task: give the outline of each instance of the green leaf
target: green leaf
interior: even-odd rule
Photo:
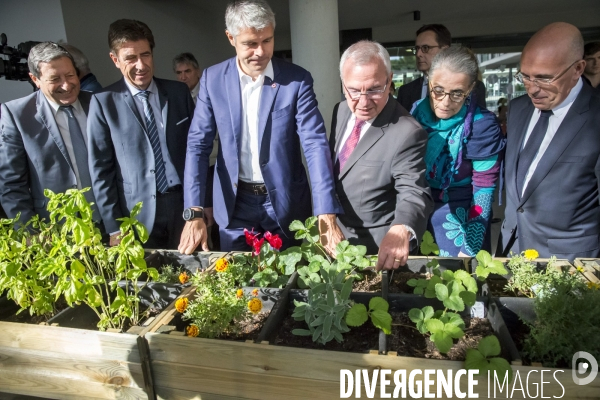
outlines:
[[[351,308],[346,314],[345,318],[345,322],[350,326],[354,326],[354,327],[363,325],[368,319],[368,314],[367,309],[365,305],[360,303],[355,303]]]
[[[464,292],[460,292],[459,296],[464,302],[467,306],[472,306],[475,304],[476,300],[476,294],[472,292],[468,291],[462,291]]]
[[[471,370],[476,369],[474,370],[479,370],[479,374],[482,375],[484,371],[488,371],[489,364],[487,360],[481,353],[481,352],[476,349],[467,349],[465,360],[465,368]]]
[[[431,339],[441,353],[447,353],[452,348],[453,344],[452,338],[444,332],[439,332],[431,334]]]
[[[74,279],[81,279],[84,277],[85,273],[85,268],[83,264],[78,260],[74,260],[71,264],[71,272]]]
[[[481,352],[483,356],[487,357],[500,355],[501,351],[501,347],[498,338],[494,335],[490,335],[481,339],[479,343],[477,349]]]
[[[386,311],[379,309],[377,309],[372,311],[370,315],[373,325],[378,328],[382,330],[386,334],[391,334],[391,328],[392,318],[390,314]]]
[[[353,285],[353,279],[347,279],[342,288],[341,293],[340,291],[340,296],[342,300],[347,300],[349,297],[351,293]]]
[[[443,332],[444,328],[444,323],[437,319],[433,318],[432,318],[428,320],[427,319],[426,324],[427,330],[433,334],[434,333]]]
[[[455,311],[462,311],[466,308],[464,302],[460,296],[460,295],[453,294],[443,301],[444,306],[451,309]]]
[[[369,310],[373,311],[376,310],[380,310],[387,313],[388,309],[389,309],[389,305],[387,301],[381,297],[372,297],[369,303]]]
[[[422,254],[424,255],[428,255],[433,254],[438,255],[439,253],[439,248],[437,244],[435,244],[434,239],[432,235],[429,231],[425,231],[425,232],[422,239],[420,249]]]
[[[408,315],[411,320],[413,323],[417,323],[423,321],[424,317],[423,311],[417,308],[410,309]]]
[[[416,287],[418,282],[417,279],[413,278],[412,278],[407,281],[407,285],[412,287]]]
[[[445,301],[448,297],[448,289],[444,284],[440,283],[439,283],[435,285],[435,289],[436,297],[441,301]]]
[[[444,324],[444,332],[450,337],[454,339],[459,339],[463,337],[464,333],[462,329],[453,324]]]
[[[305,228],[302,222],[301,222],[297,220],[293,220],[289,227],[290,232],[302,230]]]
[[[326,341],[330,340],[333,338],[329,339],[329,338],[333,321],[333,315],[327,315],[323,324],[323,332],[322,334]]]
[[[506,374],[508,374],[508,383],[510,384],[512,381],[513,373],[512,368],[508,361],[503,358],[497,357],[489,359],[489,371],[495,371],[501,382],[503,380]]]
[[[476,256],[476,258],[479,264],[483,265],[484,267],[486,266],[492,261],[492,257],[490,253],[484,250],[480,250]]]
[[[446,270],[442,272],[442,279],[446,281],[451,281],[455,279],[454,272],[450,270]]]

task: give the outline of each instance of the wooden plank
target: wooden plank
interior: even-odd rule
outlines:
[[[70,328],[0,322],[0,347],[6,347],[18,349],[26,349],[43,351],[50,349],[54,352],[68,354],[78,358],[92,357],[107,360],[121,360],[136,363],[141,363],[136,340],[138,336],[134,335],[111,333]]]
[[[234,397],[222,395],[207,393],[183,390],[170,388],[156,387],[157,400],[238,400],[240,397]],[[257,400],[262,399],[263,398],[257,398]]]
[[[58,379],[52,376],[39,375],[30,373],[11,373],[0,373],[0,387],[3,392],[48,398],[72,400],[112,399],[127,400],[149,400],[143,389],[85,381]]]
[[[22,374],[26,376],[33,374],[43,375],[57,379],[67,379],[140,388],[144,388],[144,379],[141,364],[118,361],[110,361],[97,358],[75,358],[70,355],[49,351],[33,351],[10,348],[0,348],[0,382],[4,373]]]
[[[151,332],[155,332],[161,327],[170,323],[176,314],[175,304],[177,299],[185,297],[192,299],[195,297],[195,292],[196,288],[192,286],[189,286],[182,291],[175,301],[168,305],[156,318],[155,322],[142,332],[139,336],[144,336],[145,334]]]

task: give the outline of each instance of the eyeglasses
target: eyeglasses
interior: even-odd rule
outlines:
[[[519,71],[514,77],[517,82],[525,84],[530,84],[532,83],[541,88],[547,87],[551,87],[553,83],[565,74],[570,68],[581,60],[577,60],[568,67],[562,72],[558,75],[552,78],[538,78],[532,79],[528,76]]]
[[[442,46],[434,46],[424,45],[422,46],[416,46],[411,49],[414,55],[415,54],[416,55],[420,49],[423,53],[427,54],[431,48],[438,48]]]
[[[430,87],[430,92],[432,97],[437,101],[441,101],[448,95],[451,101],[458,103],[462,102],[469,94],[470,90],[466,93],[459,91],[445,92],[443,88],[439,87]]]
[[[342,84],[348,96],[353,100],[359,100],[362,95],[365,95],[368,99],[377,100],[387,96],[388,95],[387,86],[389,82],[386,79],[386,83],[383,88],[384,89],[378,90],[368,90],[363,93],[359,90],[349,89],[345,86],[344,82],[342,80]]]

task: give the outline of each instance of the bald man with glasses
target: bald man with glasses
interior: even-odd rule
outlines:
[[[531,38],[523,50],[520,71],[514,78],[523,84],[528,94],[512,101],[508,121],[505,181],[507,202],[501,238],[500,255],[506,255],[510,252],[518,253],[526,249],[536,249],[543,259],[553,255],[573,261],[577,257],[598,257],[600,253],[600,98],[593,95],[593,88],[583,83],[581,76],[586,64],[583,58],[583,40],[580,32],[574,25],[558,22],[544,27]]]
[[[411,49],[415,56],[417,69],[423,73],[421,77],[401,86],[398,90],[397,100],[407,111],[411,111],[415,102],[428,96],[428,75],[432,60],[438,52],[445,48],[450,47],[452,41],[450,32],[444,25],[438,24],[423,25],[416,33],[415,47]],[[483,109],[487,109],[485,100],[486,94],[485,84],[478,80],[475,85],[474,91],[476,100],[479,107]]]

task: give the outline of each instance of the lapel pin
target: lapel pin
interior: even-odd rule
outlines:
[[[270,86],[273,88],[276,88],[277,84],[276,86],[276,83],[274,83]]]

